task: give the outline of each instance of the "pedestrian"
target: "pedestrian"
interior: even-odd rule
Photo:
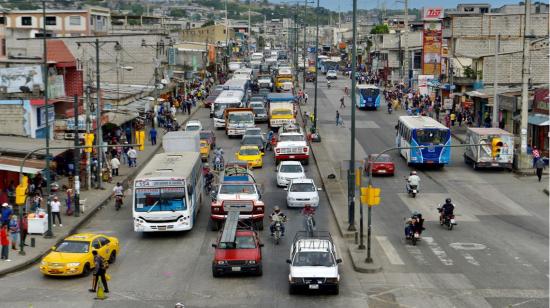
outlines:
[[[340,100],[340,108],[345,108],[345,98],[343,95]]]
[[[61,208],[61,204],[57,196],[54,196],[53,201],[51,201],[51,205],[52,221],[54,228],[56,225],[56,216],[59,223],[59,226],[62,227],[62,223],[60,214]]]
[[[540,156],[540,152],[537,148],[536,146],[532,146],[533,165],[533,168],[535,168],[535,165],[538,160],[539,160]]]
[[[344,91],[346,96],[349,96],[349,90],[348,86],[345,86]]]
[[[16,215],[12,215],[12,217],[8,225],[9,229],[12,250],[17,250],[17,244],[20,232],[20,228],[18,220]]]
[[[315,113],[311,112],[313,113],[310,113],[310,122],[313,126],[315,119]]]
[[[336,126],[338,126],[340,122],[340,114],[338,110],[336,112]]]
[[[308,96],[309,97],[307,93],[305,93],[304,96],[304,104],[307,104],[308,100]]]
[[[132,147],[131,146],[128,152],[129,162],[129,166],[132,167],[136,167],[137,165],[137,151]]]
[[[11,208],[8,203],[4,203],[2,204],[1,215],[1,223],[7,225],[9,222],[13,213],[12,209]]]
[[[71,188],[67,188],[66,191],[66,204],[67,210],[66,212],[67,216],[72,216],[73,212],[72,205],[71,207],[72,201],[71,203],[73,196],[73,191]]]
[[[8,228],[8,224],[3,223],[1,228],[0,231],[0,243],[2,247],[1,251],[1,255],[0,259],[2,259],[8,262],[10,262],[9,255],[9,247]]]
[[[132,134],[131,129],[128,125],[125,129],[126,141],[128,142],[132,142]]]
[[[458,125],[460,128],[462,124],[462,123],[464,116],[463,118],[463,113],[461,112],[459,112],[456,119],[457,119]]]
[[[151,142],[152,145],[156,145],[157,136],[157,132],[155,128],[153,126],[149,132],[149,134]]]
[[[119,168],[121,163],[120,162],[117,156],[114,156],[111,160],[112,176],[118,176],[119,174]]]
[[[304,124],[304,128],[307,128],[308,120],[309,116],[307,111],[304,112],[303,120]]]
[[[27,213],[24,213],[22,218],[21,221],[21,242],[23,246],[29,246],[25,243],[28,232],[28,220]]]
[[[453,128],[456,120],[456,115],[454,111],[452,112],[451,112],[450,116],[451,126],[453,126]]]
[[[99,280],[100,278],[105,293],[109,293],[106,276],[106,270],[108,263],[98,254],[97,250],[92,250],[92,255],[93,253],[95,268],[94,266],[92,288],[88,290],[95,293],[98,287]]]
[[[186,103],[187,107],[187,111],[188,115],[191,115],[191,106],[192,108],[191,104],[192,105],[191,101],[188,100]]]
[[[539,183],[540,182],[542,177],[543,171],[544,167],[545,169],[545,164],[544,160],[539,158],[539,159],[536,160],[534,168],[535,166],[536,170],[536,174],[538,178]]]

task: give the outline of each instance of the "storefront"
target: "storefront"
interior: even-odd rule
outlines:
[[[533,112],[529,114],[528,123],[529,123],[528,130],[532,146],[536,146],[541,151],[541,155],[544,156],[549,157],[549,128],[550,124],[549,113],[549,88],[544,88],[535,90],[533,104]]]

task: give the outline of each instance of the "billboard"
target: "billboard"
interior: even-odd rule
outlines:
[[[40,85],[40,90],[44,90],[44,87],[42,75],[42,69],[40,65],[34,65],[30,66],[18,67],[4,68],[0,68],[0,87],[7,87],[7,93],[18,93],[22,92],[21,87],[26,86],[32,91],[34,85]]]
[[[423,9],[423,20],[426,21],[437,21],[443,18],[444,16],[444,9],[441,7],[429,7]]]
[[[423,39],[423,46],[422,69],[422,73],[425,75],[434,75],[439,76],[441,73],[441,66],[442,62],[441,58],[443,38],[442,37],[442,27],[440,22],[424,22]]]

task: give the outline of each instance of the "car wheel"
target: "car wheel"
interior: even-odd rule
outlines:
[[[289,294],[291,295],[296,294],[296,288],[294,286],[290,285],[289,284],[289,288],[288,291],[289,289]]]
[[[110,255],[108,261],[109,264],[113,264],[116,260],[117,254],[116,256],[116,251],[113,251]]]
[[[91,272],[90,266],[87,262],[84,266],[82,273],[82,276],[89,276],[89,275]]]
[[[214,278],[218,278],[222,276],[222,274],[215,270],[214,271],[213,269],[212,274]]]
[[[260,265],[256,273],[255,272],[256,276],[262,276],[263,274],[263,270],[261,265]]]
[[[336,285],[334,288],[332,293],[334,294],[332,295],[338,295],[339,293],[339,285]]]
[[[210,227],[212,231],[218,231],[220,227],[218,223],[214,221],[210,220],[209,221]]]

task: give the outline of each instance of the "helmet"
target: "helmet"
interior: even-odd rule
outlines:
[[[417,174],[416,171],[414,171],[414,170],[410,172],[410,175],[416,175]]]
[[[275,206],[274,209],[275,212],[279,212],[280,210],[279,206]]]
[[[446,198],[445,202],[449,204],[450,202],[451,204],[451,198]]]

